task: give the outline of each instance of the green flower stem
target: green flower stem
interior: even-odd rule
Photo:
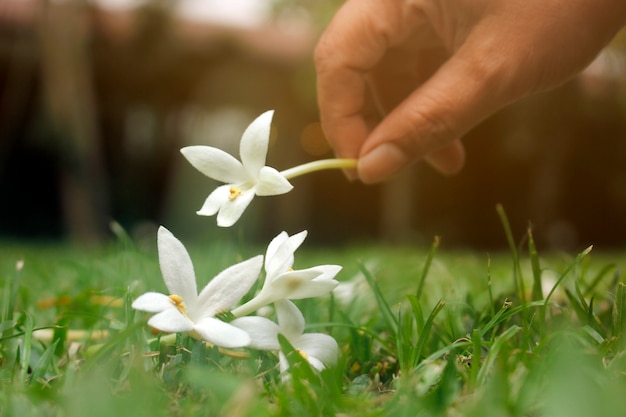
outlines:
[[[286,179],[290,179],[296,177],[313,172],[329,169],[351,169],[356,167],[357,163],[357,159],[350,159],[327,159],[314,161],[297,166],[280,172]]]
[[[176,344],[177,334],[175,333],[169,333],[163,335],[159,337],[155,337],[147,340],[148,345],[151,345],[156,342],[159,341],[159,343],[167,345],[172,345]]]

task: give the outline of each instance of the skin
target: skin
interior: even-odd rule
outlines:
[[[320,117],[325,134],[339,157],[359,159],[357,169],[347,175],[369,184],[381,181],[422,158],[444,174],[454,174],[463,167],[465,156],[460,138],[478,123],[506,105],[526,96],[556,87],[583,70],[626,23],[626,0],[347,0],[337,12],[321,37],[315,51]]]

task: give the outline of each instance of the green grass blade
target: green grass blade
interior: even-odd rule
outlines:
[[[478,378],[478,372],[481,367],[482,347],[482,341],[479,329],[474,329],[472,333],[472,358],[470,372],[469,383],[471,387],[474,387]]]
[[[617,269],[617,265],[614,263],[610,263],[602,268],[596,275],[589,285],[585,288],[584,293],[586,297],[591,295],[595,290],[599,284],[603,281],[606,275],[613,271],[614,273],[614,279],[617,279],[619,275]]]
[[[595,314],[593,306],[594,296],[591,297],[588,304],[578,282],[580,281],[575,281],[575,290],[580,304],[583,308],[583,312],[585,313],[585,317],[581,317],[581,321],[588,324],[590,326],[604,338],[606,338],[606,334],[599,323]]]
[[[492,283],[491,266],[491,257],[488,256],[487,261],[487,284],[489,299],[489,307],[490,313],[492,316],[496,314],[495,309],[495,303],[493,293]]]
[[[316,329],[322,329],[332,327],[341,328],[345,328],[351,331],[354,331],[365,334],[369,336],[374,340],[375,340],[386,350],[391,353],[393,353],[394,349],[387,339],[380,336],[379,332],[364,325],[357,325],[352,323],[330,322],[323,322],[321,323],[311,324],[307,324],[306,328],[307,330]]]
[[[423,327],[418,332],[418,338],[416,346],[413,352],[412,357],[413,366],[417,365],[426,344],[431,333],[431,331],[435,318],[443,308],[446,304],[444,300],[439,300],[427,318],[425,322]]]
[[[512,326],[496,338],[492,344],[483,364],[477,376],[477,385],[480,386],[484,384],[488,374],[505,344],[510,339],[522,330],[522,328],[518,326]]]
[[[593,247],[590,246],[577,255],[575,259],[566,269],[560,276],[545,298],[544,303],[546,307],[551,297],[554,293],[556,289],[560,284],[563,280],[591,251]]]
[[[405,371],[409,369],[413,366],[412,357],[412,351],[414,351],[413,337],[414,335],[414,320],[410,311],[400,311],[398,315],[398,331],[396,337],[396,355],[401,370]]]
[[[505,232],[506,239],[513,258],[513,275],[515,292],[520,302],[524,303],[526,297],[522,274],[521,273],[520,259],[519,252],[516,245],[507,215],[502,205],[498,204],[496,208],[498,214]]]
[[[20,370],[20,382],[26,383],[28,377],[28,373],[30,365],[31,352],[32,348],[32,334],[34,330],[34,321],[32,316],[26,313],[25,317],[23,349],[21,357]]]
[[[511,303],[506,299],[499,311],[491,318],[487,324],[480,329],[480,335],[484,338],[487,333],[493,329],[495,329],[496,325],[500,323],[505,318],[505,314],[509,309],[510,311]]]
[[[427,276],[429,271],[436,252],[439,246],[439,239],[436,235],[430,249],[425,262],[419,281],[418,287],[415,294],[418,301],[421,297]]]
[[[568,299],[570,308],[572,308],[577,316],[581,323],[584,323],[592,328],[599,333],[603,333],[602,329],[598,325],[596,321],[590,306],[586,302],[579,291],[575,294],[570,290],[566,288],[565,291],[566,296]]]
[[[620,352],[626,348],[626,285],[620,281],[617,285],[613,313],[613,335],[617,341],[617,347]]]
[[[121,351],[123,349],[124,343],[127,340],[131,337],[133,333],[137,331],[146,324],[141,322],[137,322],[109,338],[103,345],[97,347],[97,349],[91,351],[88,358],[82,368],[85,374],[91,369],[97,366],[100,361],[117,349]]]
[[[373,292],[378,306],[383,317],[387,325],[394,336],[397,334],[398,328],[398,322],[395,314],[391,310],[380,289],[373,276],[363,263],[361,263],[360,268]]]
[[[10,323],[14,314],[15,304],[17,297],[19,285],[20,275],[24,265],[23,261],[17,261],[15,268],[15,272],[12,278],[6,279],[3,290],[2,305],[0,312],[0,323]],[[0,333],[0,338],[10,335],[9,330],[13,327],[5,325]]]
[[[54,366],[55,351],[60,340],[55,340],[44,352],[33,367],[30,378],[30,383],[36,382],[44,378],[46,373],[48,369]]]
[[[582,330],[582,332],[588,335],[599,345],[605,343],[606,339],[606,337],[596,331],[593,327],[589,326],[584,326],[581,330]]]
[[[528,232],[528,238],[529,256],[531,264],[533,279],[532,294],[532,300],[539,300],[543,299],[542,281],[541,277],[542,273],[539,256],[536,247],[532,233],[532,231],[529,227]]]
[[[497,325],[504,323],[513,316],[527,310],[534,308],[544,308],[545,304],[544,300],[540,300],[536,301],[530,302],[512,308],[509,302],[505,302],[503,306],[489,322],[484,326],[480,328],[480,332],[482,339],[490,331],[495,332]]]
[[[424,327],[424,318],[422,310],[418,300],[417,296],[413,295],[409,295],[407,298],[411,307],[411,310],[415,319],[417,328],[420,329]]]
[[[429,364],[436,360],[441,358],[456,349],[465,348],[472,346],[472,342],[456,342],[445,346],[432,353],[421,361],[418,364],[415,368],[415,372],[419,372],[423,370]]]

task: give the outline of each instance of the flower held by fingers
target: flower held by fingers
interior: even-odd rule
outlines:
[[[278,334],[283,334],[295,349],[316,369],[320,371],[327,367],[336,364],[338,356],[338,346],[336,341],[329,335],[318,333],[304,333],[305,323],[304,317],[298,308],[289,300],[280,300],[275,303],[277,319],[278,324],[266,318],[255,316],[243,317],[233,320],[231,324],[240,328],[250,335],[251,341],[249,347],[261,350],[280,351],[280,345],[278,339]],[[283,372],[288,369],[288,363],[283,353],[279,352],[280,367]]]
[[[217,214],[217,225],[224,227],[232,226],[240,217],[255,195],[262,196],[278,195],[289,192],[293,187],[285,176],[272,167],[265,166],[273,111],[267,111],[254,120],[243,133],[240,145],[241,162],[229,154],[217,148],[208,146],[191,146],[182,148],[181,152],[194,167],[207,176],[227,184],[218,187],[210,194],[199,211],[199,215],[211,216]]]
[[[247,346],[250,341],[249,335],[244,331],[230,324],[215,318],[216,314],[226,310],[239,301],[249,290],[260,273],[263,261],[260,255],[227,268],[210,281],[198,295],[196,281],[192,262],[184,245],[165,228],[161,226],[158,231],[158,250],[160,267],[166,285],[171,295],[149,292],[138,297],[132,304],[132,308],[155,314],[149,319],[148,324],[158,330],[171,333],[180,332],[188,333],[194,337],[203,339],[218,346],[230,348]]]
[[[265,258],[265,265],[266,277],[260,292],[251,300],[231,312],[237,317],[244,316],[264,306],[283,299],[301,299],[322,296],[331,292],[339,284],[334,278],[343,267],[336,265],[322,265],[300,270],[293,270],[294,253],[303,242],[307,234],[306,230],[290,237],[286,232],[282,232],[273,239],[268,246]]]

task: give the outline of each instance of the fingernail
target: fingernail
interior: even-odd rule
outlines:
[[[366,183],[372,183],[381,181],[400,170],[407,162],[407,158],[404,152],[394,144],[386,143],[375,148],[364,156],[359,159],[358,168],[359,175],[362,181]]]

